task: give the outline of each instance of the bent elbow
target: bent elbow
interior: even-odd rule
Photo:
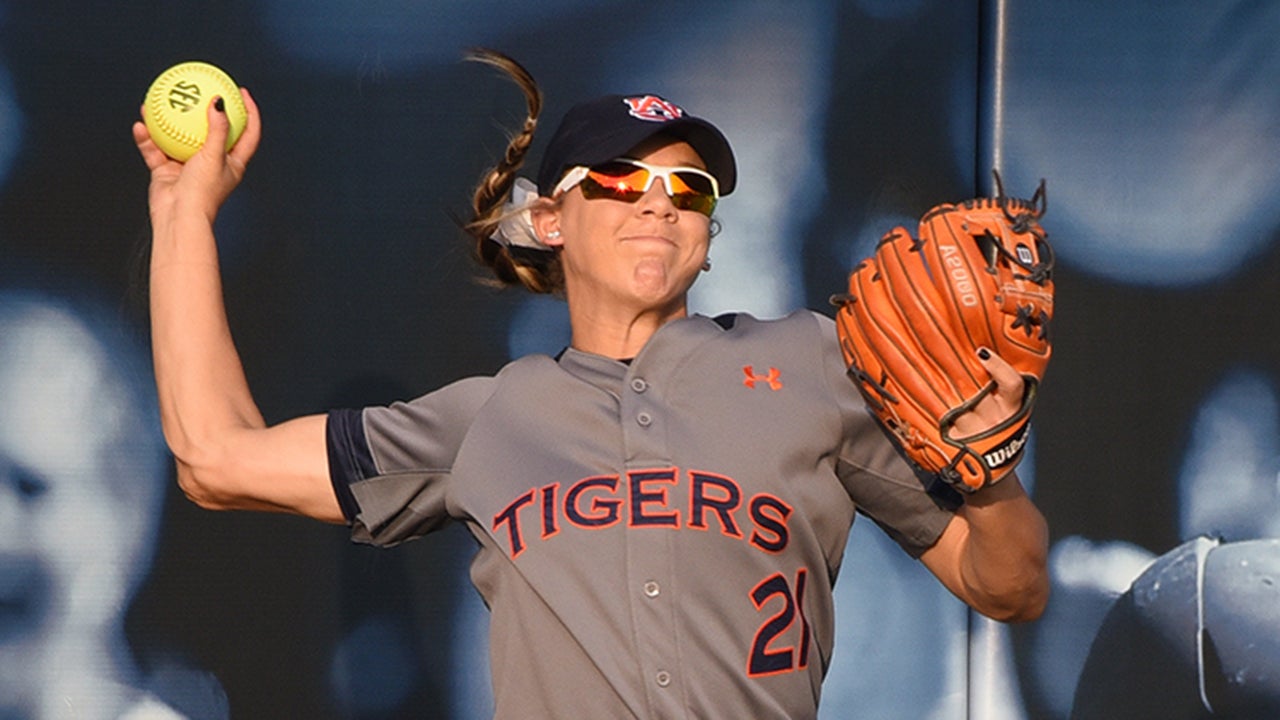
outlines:
[[[219,484],[211,480],[212,475],[207,471],[200,471],[196,467],[178,460],[177,482],[178,487],[186,498],[202,509],[211,510],[223,510],[232,509],[233,505],[226,493],[219,490]]]
[[[1024,596],[1016,603],[1006,605],[995,619],[1007,623],[1024,623],[1036,621],[1042,616],[1047,606],[1049,598],[1047,587],[1043,592],[1028,594]]]
[[[238,509],[236,479],[241,473],[237,460],[240,453],[236,448],[238,427],[215,426],[204,423],[183,422],[181,417],[162,418],[162,428],[165,440],[176,462],[178,487],[187,499],[203,509],[214,510]]]
[[[1037,620],[1043,615],[1050,597],[1050,585],[1047,573],[1038,573],[1026,582],[1010,587],[998,595],[988,595],[975,609],[980,613],[996,621],[1007,623],[1022,623]]]

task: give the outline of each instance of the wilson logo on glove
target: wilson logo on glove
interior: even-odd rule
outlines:
[[[1047,207],[1043,180],[1030,200],[1008,198],[996,173],[997,197],[940,205],[923,214],[917,238],[904,228],[894,228],[882,238],[873,256],[858,265],[850,275],[848,294],[833,296],[840,345],[851,376],[877,418],[892,432],[908,459],[962,490],[973,491],[999,480],[1017,465],[1027,441],[1031,411],[1051,353],[1050,326],[1053,314],[1053,251],[1039,222]],[[979,433],[958,437],[955,422],[995,390],[996,384],[978,357],[979,348],[988,348],[1015,368],[1024,378],[1025,390],[1020,407],[1011,417]]]
[[[1019,434],[1008,441],[1006,445],[984,454],[982,459],[990,468],[1002,468],[1018,459],[1028,439],[1030,428],[1029,423],[1024,423]]]

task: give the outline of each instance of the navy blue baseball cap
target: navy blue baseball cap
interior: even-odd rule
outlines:
[[[736,185],[736,163],[728,141],[716,127],[706,120],[692,116],[679,106],[658,96],[650,95],[608,95],[576,105],[566,113],[544,152],[537,178],[539,194],[549,195],[565,172],[573,166],[593,166],[621,157],[649,138],[660,133],[685,141],[698,153],[718,182],[721,196],[728,195]]]

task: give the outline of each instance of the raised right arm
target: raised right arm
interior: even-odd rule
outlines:
[[[268,427],[251,394],[226,316],[213,225],[219,208],[241,180],[261,138],[261,124],[257,106],[247,91],[241,90],[249,113],[245,131],[231,151],[223,152],[229,124],[221,108],[209,105],[209,134],[203,148],[184,164],[168,159],[152,141],[143,122],[135,122],[132,135],[151,174],[149,201],[153,236],[150,271],[150,309],[153,354],[163,433],[176,459],[179,486],[195,503],[210,509],[244,509],[289,512],[331,522],[344,521],[328,476],[324,414],[303,417]]]

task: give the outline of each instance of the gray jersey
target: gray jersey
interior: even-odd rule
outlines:
[[[497,718],[813,718],[834,642],[832,588],[856,509],[874,519],[914,556],[934,543],[953,512],[924,488],[867,411],[845,372],[831,319],[805,311],[780,320],[685,318],[664,325],[630,364],[567,349],[558,359],[533,355],[508,364],[496,376],[462,380],[411,402],[329,414],[329,452],[335,488],[357,540],[388,546],[425,533],[452,519],[464,522],[480,543],[471,578],[491,610],[491,657]]]

